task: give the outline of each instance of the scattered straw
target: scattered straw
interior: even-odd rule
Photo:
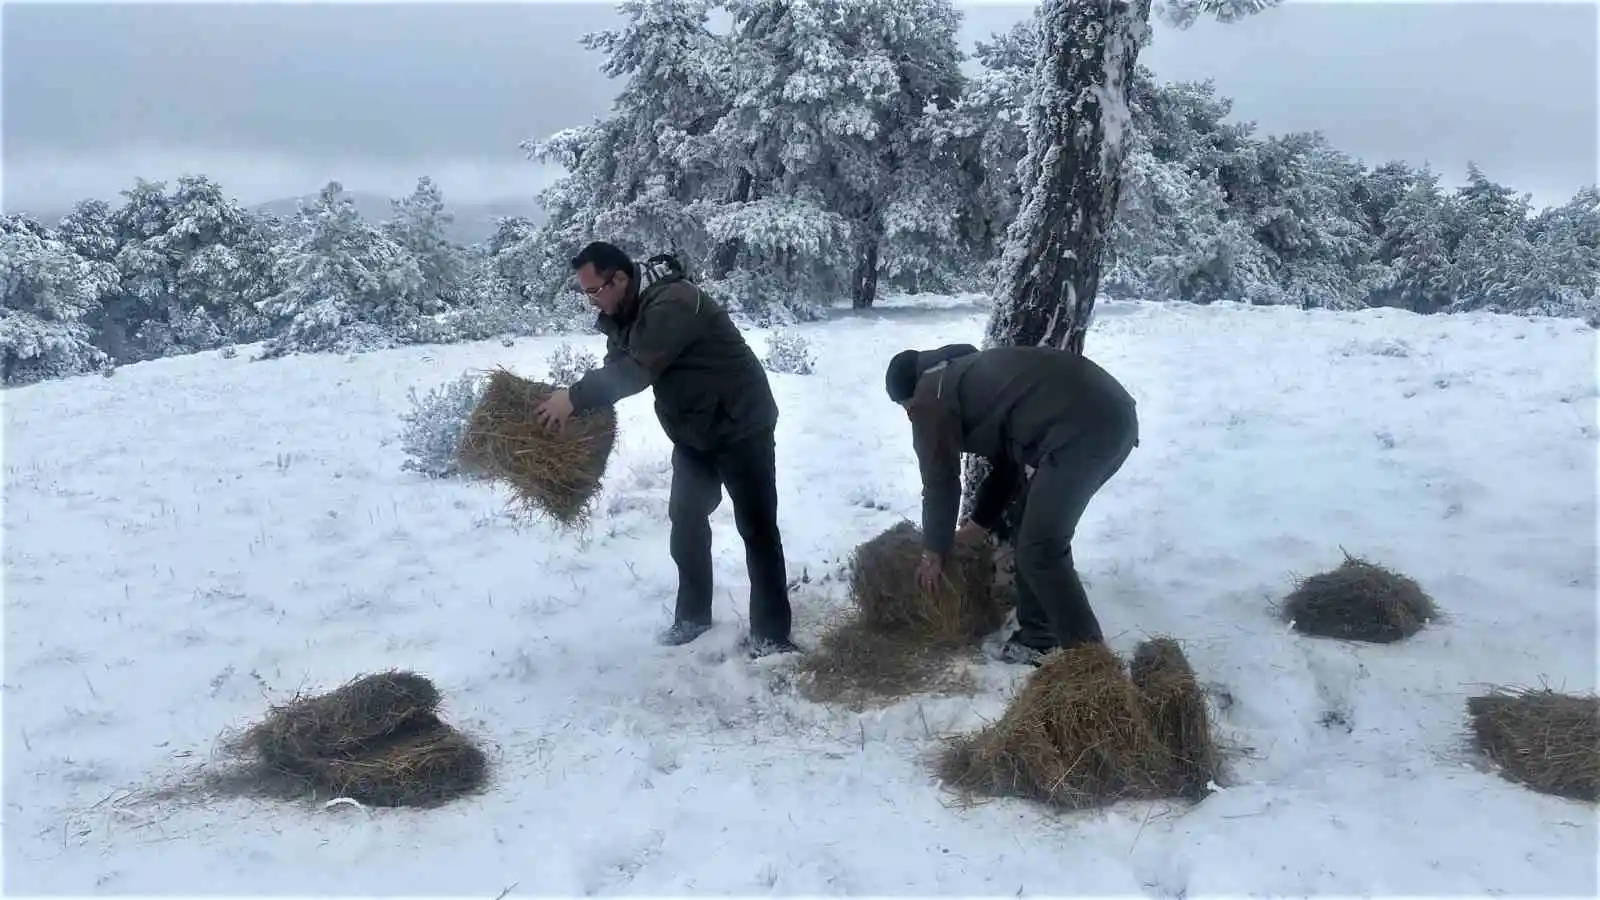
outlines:
[[[1173,755],[1147,712],[1145,698],[1129,678],[1120,659],[1101,643],[1050,653],[1029,679],[998,722],[970,736],[954,739],[939,760],[939,775],[950,786],[964,793],[1026,797],[1071,810],[1133,799],[1163,799],[1181,796]]]
[[[487,757],[464,736],[438,718],[439,692],[429,680],[415,673],[389,672],[361,677],[321,696],[299,697],[271,709],[265,719],[222,747],[239,764],[207,775],[202,784],[212,791],[283,799],[347,797],[374,806],[435,805],[478,790],[487,778]]]
[[[1205,696],[1179,644],[1171,638],[1163,636],[1144,641],[1136,647],[1129,666],[1131,680],[1140,693],[1146,713],[1159,740],[1165,745],[1171,758],[1171,788],[1180,797],[1198,799],[1204,796],[1218,772],[1218,755],[1212,736]]]
[[[1344,562],[1336,569],[1300,580],[1284,602],[1282,612],[1298,632],[1314,636],[1380,643],[1396,642],[1416,634],[1424,625],[1438,616],[1438,611],[1431,597],[1412,579],[1365,560],[1347,554]]]
[[[802,695],[815,702],[843,705],[858,710],[913,693],[934,691],[950,693],[971,692],[975,686],[968,672],[953,669],[947,648],[936,647],[905,633],[874,629],[866,623],[858,611],[851,611],[826,632],[815,649],[801,657],[798,670],[808,676],[801,684]]]
[[[958,691],[970,688],[970,677],[950,666],[958,651],[971,648],[1004,622],[1007,609],[1001,592],[996,591],[993,557],[987,540],[958,542],[940,585],[929,593],[917,585],[916,570],[922,551],[921,531],[914,525],[904,521],[858,547],[850,559],[850,591],[856,609],[823,635],[818,647],[801,661],[800,670],[809,676],[802,689],[817,702],[844,702],[858,708],[872,700],[886,700],[924,691]]]
[[[523,379],[502,368],[493,373],[481,399],[465,426],[458,449],[458,460],[462,471],[503,481],[513,489],[516,503],[528,512],[542,513],[563,526],[572,527],[586,520],[591,502],[598,493],[615,442],[616,417],[613,409],[604,408],[573,416],[559,432],[547,428],[534,416],[538,405],[557,389],[548,385]]]
[[[1548,690],[1496,689],[1487,695],[1471,697],[1466,702],[1478,748],[1499,765],[1505,777],[1540,792],[1576,800],[1595,801],[1600,793],[1600,697],[1567,695]]]

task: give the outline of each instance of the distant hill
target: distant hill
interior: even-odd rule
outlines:
[[[446,197],[446,211],[455,217],[448,234],[451,240],[468,245],[488,239],[493,233],[499,217],[524,216],[536,223],[541,223],[546,219],[542,208],[535,199],[508,199],[479,204],[453,203]],[[360,215],[369,222],[379,223],[392,217],[391,198],[383,195],[348,190],[345,195],[351,199]],[[284,198],[257,205],[253,210],[285,218],[294,217],[302,200],[308,203],[316,202],[317,194],[313,193],[296,198]]]

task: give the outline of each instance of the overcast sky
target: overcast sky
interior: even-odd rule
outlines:
[[[4,208],[56,212],[89,195],[112,199],[137,176],[171,179],[184,172],[208,173],[246,204],[311,192],[335,177],[351,189],[400,195],[429,173],[457,203],[532,195],[550,176],[525,158],[518,143],[605,114],[614,90],[577,38],[619,20],[605,3],[425,4],[319,3],[162,4],[4,3],[1,24]],[[1600,25],[1595,4],[1481,3],[1292,3],[1231,26],[1203,23],[1187,33],[1162,28],[1140,59],[1164,79],[1211,79],[1235,101],[1234,114],[1268,132],[1319,128],[1339,147],[1371,163],[1392,158],[1431,163],[1454,182],[1473,158],[1493,177],[1551,204],[1596,181],[1597,35]],[[1032,4],[966,3],[965,46],[1030,14]]]

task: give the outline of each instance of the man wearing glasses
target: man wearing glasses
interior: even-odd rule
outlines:
[[[669,504],[670,550],[680,575],[673,626],[660,639],[672,647],[693,641],[712,627],[712,535],[709,519],[727,490],[745,549],[750,582],[748,654],[753,658],[797,650],[791,639],[791,611],[777,509],[775,438],[778,410],[765,370],[725,310],[689,281],[672,257],[653,257],[645,266],[664,263],[668,271],[641,287],[638,268],[623,250],[606,242],[593,242],[570,261],[580,287],[598,313],[597,326],[607,337],[606,362],[567,389],[556,392],[539,407],[538,416],[547,426],[561,428],[572,414],[609,406],[653,386],[657,417],[673,446],[673,477]]]

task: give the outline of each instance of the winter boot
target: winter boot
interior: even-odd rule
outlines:
[[[777,640],[762,638],[747,638],[744,644],[749,659],[755,660],[774,655],[799,652],[799,648],[791,640],[785,639]]]
[[[659,643],[666,646],[679,646],[687,644],[695,640],[713,627],[711,622],[701,623],[678,621],[658,637]]]

